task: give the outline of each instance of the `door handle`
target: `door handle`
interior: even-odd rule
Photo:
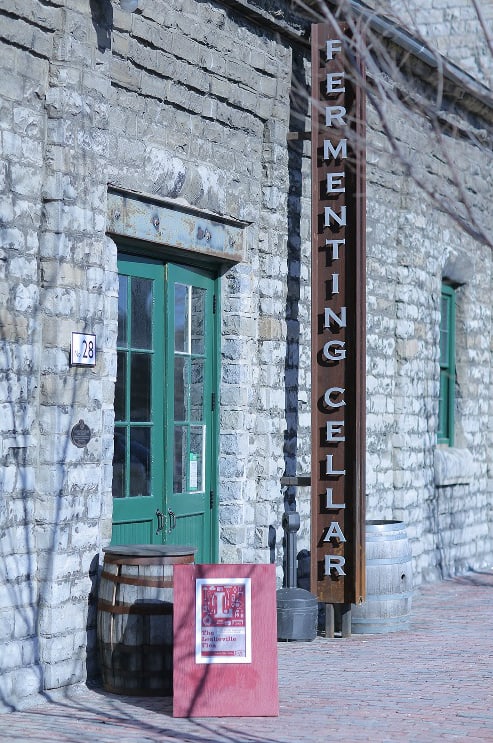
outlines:
[[[156,513],[158,523],[156,531],[156,536],[161,531],[164,529],[164,519],[165,517],[163,513],[158,509],[157,508]]]
[[[176,516],[174,512],[170,509],[168,509],[168,513],[170,522],[170,527],[167,533],[171,533],[176,527]]]

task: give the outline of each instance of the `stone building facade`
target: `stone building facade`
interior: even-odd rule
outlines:
[[[309,131],[309,107],[303,92],[309,80],[309,22],[289,3],[140,0],[136,13],[123,12],[117,0],[0,0],[0,197],[0,710],[9,711],[49,689],[66,686],[96,675],[96,594],[102,551],[111,541],[114,500],[112,494],[119,307],[118,254],[173,265],[208,276],[218,288],[217,442],[212,535],[212,558],[224,562],[275,562],[282,581],[282,512],[296,503],[301,519],[298,548],[309,547],[310,488],[285,489],[280,478],[310,471],[310,162],[308,141],[291,133]],[[413,551],[415,584],[491,564],[493,557],[491,499],[492,380],[491,247],[459,227],[450,210],[430,201],[386,142],[378,112],[369,104],[367,183],[367,517],[405,520]],[[454,72],[444,87],[443,107],[454,120],[444,135],[450,160],[461,165],[463,186],[474,195],[474,210],[489,231],[492,176],[481,143],[491,147],[493,107],[480,83]],[[457,287],[456,433],[454,447],[437,448],[439,377],[440,289],[444,277]],[[423,115],[395,102],[386,112],[408,156],[448,203],[449,163],[433,144],[433,135]],[[97,341],[97,365],[84,367],[70,365],[71,333],[93,334]],[[401,81],[432,101],[437,94],[423,59]],[[70,433],[81,420],[92,432],[86,446],[75,446]],[[400,38],[386,38],[387,48],[399,51]],[[446,15],[458,3],[441,3]],[[147,215],[146,227],[131,215]],[[389,84],[384,72],[374,86]]]

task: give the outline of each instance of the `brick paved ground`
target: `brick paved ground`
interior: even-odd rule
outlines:
[[[279,645],[280,717],[274,718],[172,719],[171,699],[133,698],[107,694],[98,689],[79,688],[68,698],[59,697],[29,710],[0,716],[0,740],[4,743],[15,741],[78,743],[131,743],[153,741],[203,743],[207,741],[230,743],[315,743],[335,740],[345,743],[368,741],[375,743],[432,743],[436,741],[493,741],[493,570],[424,587],[416,595],[413,606],[413,619],[410,631],[330,640],[319,638],[312,643],[283,643]]]

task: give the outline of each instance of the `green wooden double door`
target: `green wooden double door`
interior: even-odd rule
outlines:
[[[115,403],[113,480],[113,523],[112,544],[169,544],[190,545],[197,548],[196,562],[214,562],[217,558],[217,520],[216,505],[217,451],[216,395],[218,356],[217,352],[216,279],[205,271],[151,259],[121,255],[119,259],[119,282],[117,368]]]

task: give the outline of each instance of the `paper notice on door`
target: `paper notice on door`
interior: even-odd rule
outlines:
[[[189,474],[190,490],[198,490],[198,459],[196,454],[190,452],[189,469]]]

